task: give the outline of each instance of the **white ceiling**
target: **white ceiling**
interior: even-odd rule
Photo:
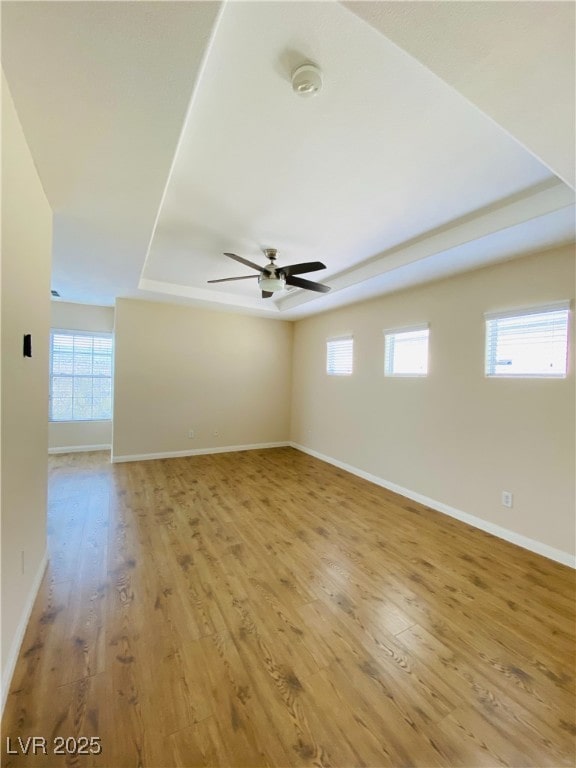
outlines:
[[[576,143],[574,139],[576,72],[574,63],[576,4],[565,0],[540,2],[397,2],[356,0],[345,3],[347,7],[417,59],[481,110],[574,188],[576,172]]]
[[[291,319],[346,303],[574,240],[574,104],[574,4],[550,2],[388,3],[288,2],[87,2],[3,2],[2,7],[2,62],[42,183],[55,213],[53,284],[64,300],[110,304],[121,295],[198,304]],[[221,255],[229,250],[263,265],[262,247],[277,247],[281,264],[320,259],[328,269],[305,276],[329,284],[333,291],[325,295],[299,290],[261,300],[255,279],[208,286],[206,280],[251,274],[251,270]],[[291,91],[290,72],[307,59],[322,67],[325,86],[317,96],[303,100]]]

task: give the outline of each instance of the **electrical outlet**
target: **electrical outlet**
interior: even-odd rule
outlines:
[[[513,496],[512,492],[507,491],[503,491],[502,494],[501,498],[501,502],[504,507],[511,508],[513,507]]]
[[[195,435],[194,434],[194,430],[192,429],[191,428],[188,432],[188,439],[193,439]]]

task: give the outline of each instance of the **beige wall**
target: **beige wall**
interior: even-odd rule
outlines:
[[[52,215],[39,180],[4,77],[2,83],[2,254],[1,277],[1,363],[2,382],[1,403],[1,475],[2,631],[1,635],[3,692],[11,674],[29,610],[34,596],[46,549],[47,442],[48,438],[48,354]],[[32,358],[24,359],[22,352],[23,336],[32,333]]]
[[[112,440],[112,420],[104,421],[49,422],[49,431],[48,449],[50,453],[60,453],[90,450],[106,450],[110,448]]]
[[[110,446],[112,439],[112,421],[67,422],[49,422],[49,450],[54,453],[65,449],[80,450],[97,446]],[[77,330],[97,332],[114,332],[114,308],[101,306],[55,301],[51,301],[51,327],[55,329]]]
[[[77,330],[99,332],[97,331],[112,333],[114,329],[114,307],[91,305],[51,300],[51,327],[56,329]]]
[[[125,456],[173,452],[287,441],[289,437],[292,323],[159,303],[122,299],[117,301],[115,323],[115,387],[113,431],[113,455],[116,460]],[[195,431],[195,439],[188,439],[188,429]]]
[[[310,318],[297,323],[294,336],[292,441],[409,490],[565,552],[575,552],[574,466],[575,418],[574,345],[572,340],[569,377],[564,380],[495,380],[484,378],[484,312],[574,298],[575,272],[574,249],[564,248],[506,263]],[[430,322],[430,369],[428,378],[384,378],[383,373],[383,329]],[[351,377],[328,377],[325,373],[325,338],[350,331],[355,335],[355,374]],[[513,509],[500,506],[502,489],[514,492]]]

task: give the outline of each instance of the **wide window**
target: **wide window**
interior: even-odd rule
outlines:
[[[113,340],[111,334],[55,330],[51,332],[50,367],[50,400],[49,415],[51,421],[67,421],[108,420],[112,418],[112,380]]]
[[[342,376],[351,375],[353,372],[353,336],[344,336],[327,340],[327,347],[326,370],[328,375]]]
[[[428,372],[428,350],[429,330],[428,326],[419,326],[406,329],[384,331],[385,341],[384,370],[385,376],[426,376]]]
[[[569,303],[563,302],[555,305],[526,310],[486,315],[486,337],[485,374],[490,377],[530,377],[561,378],[566,376],[567,366]]]

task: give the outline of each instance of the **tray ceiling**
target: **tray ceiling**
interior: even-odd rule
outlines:
[[[567,109],[574,66],[573,32],[565,32],[574,8],[566,3],[509,3],[504,15],[499,3],[461,3],[456,21],[445,3],[351,3],[352,10],[337,2],[2,3],[2,63],[48,199],[54,210],[53,285],[65,300],[109,304],[122,295],[198,304],[289,319],[503,259],[574,241],[574,195],[568,170],[575,128]],[[222,255],[229,250],[264,265],[263,247],[277,247],[279,264],[320,259],[328,267],[312,277],[333,287],[327,296],[296,289],[261,300],[255,279],[209,286],[207,280],[251,273]],[[323,88],[315,97],[301,99],[291,91],[290,73],[304,61],[313,61],[323,69]],[[509,77],[496,76],[507,67],[506,46],[521,57],[527,75],[516,92]],[[547,141],[525,102],[549,106]],[[545,29],[544,42],[529,50],[538,29]]]

